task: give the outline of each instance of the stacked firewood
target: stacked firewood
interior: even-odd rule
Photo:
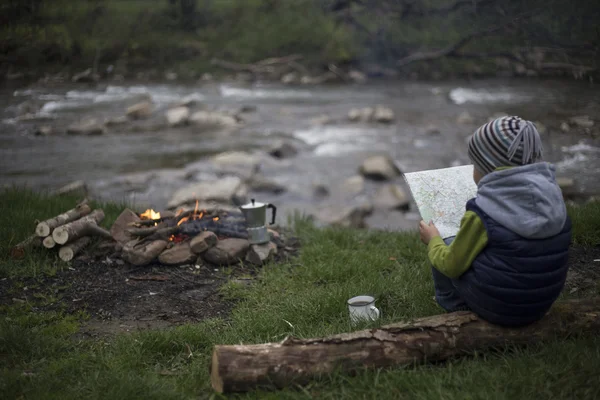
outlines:
[[[58,248],[58,255],[64,261],[70,261],[87,246],[89,245],[93,237],[113,238],[109,232],[99,226],[105,216],[103,210],[99,209],[92,210],[87,202],[82,202],[74,208],[54,217],[38,223],[34,234],[12,248],[11,252],[12,258],[22,258],[26,253],[28,248],[37,247],[44,247],[48,249]]]

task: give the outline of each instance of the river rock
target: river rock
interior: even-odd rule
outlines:
[[[364,204],[357,206],[348,206],[346,207],[338,205],[332,205],[324,208],[319,211],[316,216],[319,220],[331,226],[347,228],[366,228],[367,226],[365,219],[373,213],[373,206],[369,204]]]
[[[222,266],[223,265],[232,265],[236,264],[245,258],[251,244],[245,239],[230,238],[228,239],[220,240],[217,245],[209,249],[203,253],[203,258],[207,261],[213,264]]]
[[[177,243],[172,247],[163,251],[158,257],[159,262],[164,265],[179,265],[193,263],[197,259],[197,255],[191,250],[189,241],[185,241],[183,242]]]
[[[348,120],[352,122],[366,122],[370,121],[374,113],[375,112],[373,108],[369,107],[360,109],[356,108],[352,109],[348,112]]]
[[[573,198],[577,193],[575,180],[571,178],[565,177],[556,177],[556,181],[563,194],[563,198],[568,199]]]
[[[281,141],[277,143],[272,147],[268,151],[269,154],[274,157],[280,159],[293,157],[298,154],[298,150],[290,143]]]
[[[153,109],[153,104],[149,101],[146,101],[133,105],[127,108],[126,113],[127,117],[134,119],[144,119],[150,117],[152,113]]]
[[[52,126],[46,125],[45,125],[38,127],[34,132],[34,134],[37,136],[50,136],[54,134],[54,130]]]
[[[208,231],[204,231],[199,234],[192,239],[190,243],[190,247],[192,251],[196,254],[200,254],[206,251],[210,248],[216,245],[218,241],[218,239],[215,233]]]
[[[273,257],[277,254],[278,249],[276,244],[271,242],[263,244],[255,244],[251,245],[246,255],[245,260],[250,263],[256,265],[262,265],[267,262]]]
[[[300,78],[297,72],[291,72],[282,76],[281,81],[284,84],[297,84],[300,82]]]
[[[195,125],[200,126],[223,127],[236,127],[238,124],[238,120],[233,116],[227,114],[214,111],[197,111],[189,117],[189,122]]]
[[[350,70],[348,73],[348,77],[353,81],[357,83],[363,83],[367,81],[367,75],[357,70]]]
[[[382,106],[377,106],[375,109],[372,117],[375,122],[384,123],[388,124],[394,121],[395,118],[394,113],[390,108]]]
[[[181,189],[175,192],[168,204],[168,208],[175,208],[178,206],[193,202],[196,200],[221,202],[226,204],[232,202],[232,200],[244,186],[241,179],[237,177],[229,176],[212,181],[208,181],[192,184]]]
[[[129,122],[126,116],[119,116],[121,117],[116,117],[107,119],[104,123],[105,127],[114,127],[124,125],[128,123]]]
[[[474,123],[475,121],[475,119],[466,111],[464,111],[458,116],[456,121],[458,124],[465,125],[469,125]]]
[[[255,175],[248,180],[247,183],[248,186],[251,191],[260,192],[264,192],[276,194],[280,194],[286,192],[286,187],[274,181],[268,179],[262,176]]]
[[[96,82],[100,79],[98,74],[94,74],[91,68],[90,68],[77,74],[75,74],[72,78],[72,82],[81,83],[91,83]]]
[[[330,192],[329,188],[325,185],[320,183],[317,183],[313,185],[313,196],[317,198],[318,199],[322,199],[328,196],[329,196]]]
[[[367,178],[380,181],[390,180],[400,175],[401,173],[395,163],[389,156],[377,155],[378,156],[373,156],[366,159],[359,168],[360,173]]]
[[[410,201],[404,190],[400,186],[393,184],[387,184],[389,185],[382,186],[376,193],[373,199],[374,205],[379,208],[395,210],[401,210],[408,211]]]
[[[594,125],[594,121],[590,119],[590,117],[586,115],[582,115],[584,116],[576,116],[569,119],[570,124],[574,125],[581,128],[592,128]]]
[[[105,127],[94,119],[90,119],[72,124],[67,129],[67,134],[72,135],[85,135],[89,136],[96,135],[101,135],[105,133]]]
[[[131,234],[128,233],[128,230],[132,228],[131,224],[137,222],[141,220],[137,213],[127,208],[119,215],[111,227],[110,232],[114,240],[115,240],[121,244],[124,245],[134,239]]]
[[[344,192],[350,195],[355,195],[360,193],[364,190],[365,184],[365,180],[363,176],[359,175],[356,175],[346,179],[342,184],[341,188]]]
[[[534,124],[539,134],[543,135],[544,134],[547,132],[547,129],[545,125],[538,121],[535,121]]]
[[[170,127],[175,127],[179,126],[184,125],[188,122],[188,117],[189,119],[190,112],[189,108],[184,106],[180,106],[167,110],[165,115],[168,123]]]

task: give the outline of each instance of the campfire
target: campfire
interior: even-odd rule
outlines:
[[[247,216],[264,218],[265,209],[275,206],[258,203],[253,202],[249,207],[253,212],[246,215],[240,211],[225,211],[218,208],[200,210],[198,200],[193,210],[159,211],[150,208],[140,213],[125,209],[110,228],[110,232],[98,226],[104,218],[104,212],[99,209],[93,211],[87,203],[80,204],[73,209],[53,218],[39,223],[36,228],[36,233],[23,242],[14,247],[12,253],[15,258],[23,257],[29,247],[59,248],[59,258],[65,261],[71,261],[93,243],[93,238],[102,238],[104,247],[113,247],[114,253],[127,262],[136,266],[142,266],[157,263],[168,266],[190,264],[232,265],[240,262],[261,265],[271,259],[280,251],[286,247],[279,232],[266,228],[266,220],[263,227],[248,226]],[[260,242],[256,238],[256,229],[263,229]]]

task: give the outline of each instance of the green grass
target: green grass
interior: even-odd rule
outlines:
[[[28,190],[10,188],[4,190],[0,195],[0,221],[0,278],[9,277],[36,277],[41,274],[53,274],[68,265],[59,261],[55,252],[39,248],[34,248],[21,260],[13,260],[8,257],[9,250],[15,245],[34,233],[37,222],[53,217],[74,207],[81,199],[76,197],[68,196],[57,198],[44,193],[38,193]],[[108,229],[126,205],[104,204],[92,201],[91,205],[93,209],[102,208],[105,214],[105,218],[100,225]]]
[[[150,331],[95,340],[79,340],[75,334],[80,316],[36,312],[34,304],[2,306],[0,324],[0,389],[4,398],[50,399],[176,399],[221,398],[210,390],[208,365],[214,344],[256,343],[281,340],[288,335],[307,338],[350,331],[345,300],[356,294],[373,294],[382,312],[382,324],[443,312],[432,299],[433,289],[423,246],[414,233],[372,232],[331,229],[320,230],[305,222],[298,222],[297,232],[303,243],[301,255],[289,264],[265,266],[253,286],[244,287],[229,283],[223,289],[223,294],[241,299],[229,317],[162,331]],[[233,397],[282,399],[319,398],[475,399],[582,398],[592,399],[600,396],[597,373],[600,367],[600,337],[572,337],[529,347],[476,355],[434,365],[362,371],[351,377],[339,374],[321,378],[304,388],[293,388],[276,392],[253,392]],[[73,200],[44,197],[26,191],[10,190],[0,195],[3,213],[0,237],[4,247],[6,237],[18,241],[32,229],[31,218],[45,218],[71,206]],[[570,210],[576,227],[574,238],[580,244],[594,244],[594,219],[584,217],[599,214],[600,202]],[[3,246],[2,271],[24,267],[6,260]],[[52,262],[52,257],[40,253],[32,258],[43,264]],[[105,206],[112,216],[116,215],[118,206]],[[358,328],[378,326],[374,322]],[[37,273],[48,268],[40,265]]]

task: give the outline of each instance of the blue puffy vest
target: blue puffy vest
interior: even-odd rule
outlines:
[[[530,324],[542,318],[558,297],[564,286],[568,269],[568,251],[571,241],[571,222],[568,218],[561,232],[554,236],[543,239],[526,239],[505,228],[486,214],[476,203],[474,198],[467,203],[467,210],[477,213],[485,225],[488,237],[488,245],[476,258],[471,267],[458,279],[453,281],[461,296],[470,308],[483,319],[495,324],[509,326],[518,326]]]

